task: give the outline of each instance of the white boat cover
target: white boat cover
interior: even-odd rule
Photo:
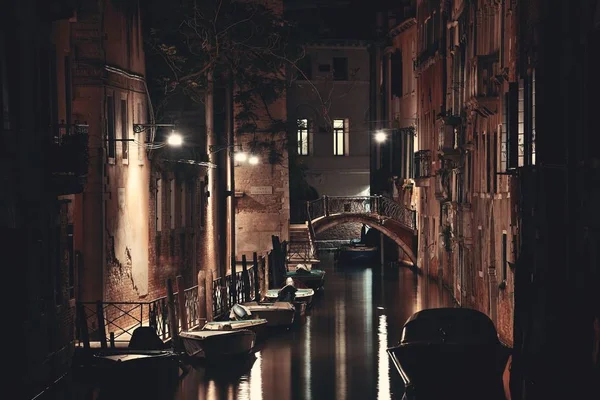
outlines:
[[[206,323],[202,329],[205,330],[221,330],[244,329],[248,329],[258,325],[264,324],[268,323],[266,319],[255,318],[257,319],[244,320],[236,321],[214,321]]]
[[[289,310],[295,311],[293,304],[286,302],[275,302],[263,303],[251,302],[247,302],[242,304],[250,310],[250,311],[269,310],[275,311],[280,310],[282,311]]]
[[[303,289],[297,289],[296,293],[295,294],[295,298],[299,300],[303,298],[314,296],[314,289],[307,288],[307,289],[301,288]],[[268,298],[277,298],[279,293],[280,289],[269,289],[266,294],[267,299]]]

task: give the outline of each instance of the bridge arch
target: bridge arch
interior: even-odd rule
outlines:
[[[371,214],[357,214],[339,213],[337,214],[331,214],[313,219],[311,223],[315,234],[325,231],[335,226],[347,223],[363,223],[384,234],[394,241],[411,261],[415,265],[417,264],[416,251],[416,244],[417,236],[416,231],[407,227],[401,223],[393,219]]]

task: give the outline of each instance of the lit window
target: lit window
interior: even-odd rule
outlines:
[[[297,140],[298,150],[298,155],[309,155],[309,140],[308,119],[300,119],[296,122],[298,122]]]
[[[531,139],[530,137],[531,144],[531,165],[536,165],[536,147],[535,149],[536,141],[536,92],[535,73],[535,69],[532,73],[531,82]]]
[[[342,119],[333,119],[333,135],[334,155],[341,156],[345,155],[345,121]]]

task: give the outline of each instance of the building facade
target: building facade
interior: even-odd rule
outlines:
[[[379,36],[378,45],[372,47],[372,58],[379,66],[373,75],[373,84],[377,89],[372,108],[373,114],[371,126],[371,193],[388,197],[393,199],[404,207],[416,211],[418,220],[420,202],[419,187],[415,186],[414,158],[419,146],[420,137],[417,131],[417,82],[414,67],[414,60],[416,56],[416,38],[417,32],[414,2],[407,1],[401,3],[395,8],[385,13],[380,13],[378,18]],[[391,261],[401,260],[407,263],[412,263],[403,254],[401,249],[390,240],[386,240],[386,256]]]
[[[305,54],[291,73],[293,80],[287,95],[288,118],[296,128],[295,137],[290,138],[295,154],[292,160],[297,164],[295,168],[304,168],[307,184],[312,188],[312,198],[291,198],[291,207],[296,223],[303,223],[305,219],[306,201],[322,196],[369,196],[369,125],[368,121],[369,99],[369,56],[367,43],[355,40],[331,40],[305,45]],[[346,240],[360,237],[360,225],[345,224],[319,234],[318,240]]]
[[[71,226],[69,222],[70,196],[81,192],[86,179],[88,158],[86,150],[88,144],[87,127],[83,120],[76,121],[65,118],[72,102],[68,94],[69,59],[63,52],[66,38],[60,35],[60,28],[75,16],[75,11],[70,2],[56,2],[20,1],[4,5],[0,20],[0,131],[1,152],[0,233],[8,282],[21,288],[17,291],[7,291],[17,297],[13,301],[17,330],[16,334],[25,345],[21,354],[16,360],[15,379],[9,378],[15,391],[26,398],[32,398],[43,392],[48,386],[64,377],[69,370],[74,344],[75,293],[76,275]]]
[[[144,132],[134,132],[134,124],[146,124],[150,112],[145,79],[145,62],[139,6],[137,2],[104,2],[99,5],[92,1],[83,1],[78,8],[76,17],[71,23],[62,27],[61,36],[68,39],[63,51],[72,59],[71,92],[72,100],[71,119],[87,122],[89,135],[89,171],[83,193],[74,197],[72,213],[74,248],[79,260],[77,298],[81,301],[134,301],[152,294],[164,286],[164,282],[152,282],[148,257],[150,240],[149,187],[150,166],[147,155],[147,144],[154,139]]]

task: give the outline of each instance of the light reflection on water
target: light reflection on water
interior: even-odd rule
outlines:
[[[206,367],[195,367],[178,383],[175,395],[164,400],[224,400],[228,399],[273,400],[300,399],[304,400],[339,399],[362,399],[401,400],[403,392],[401,380],[385,350],[399,341],[403,324],[410,315],[424,308],[452,306],[450,295],[434,282],[426,282],[408,269],[395,267],[373,268],[334,267],[328,254],[322,257],[322,267],[327,270],[325,290],[314,299],[314,305],[304,325],[287,332],[278,332],[259,345],[258,351],[243,363],[216,368]],[[79,399],[90,400],[94,397],[79,397]]]
[[[389,357],[386,350],[388,348],[387,315],[379,315],[378,339],[379,337],[378,346],[378,393],[377,400],[387,400],[391,399],[390,382]]]

